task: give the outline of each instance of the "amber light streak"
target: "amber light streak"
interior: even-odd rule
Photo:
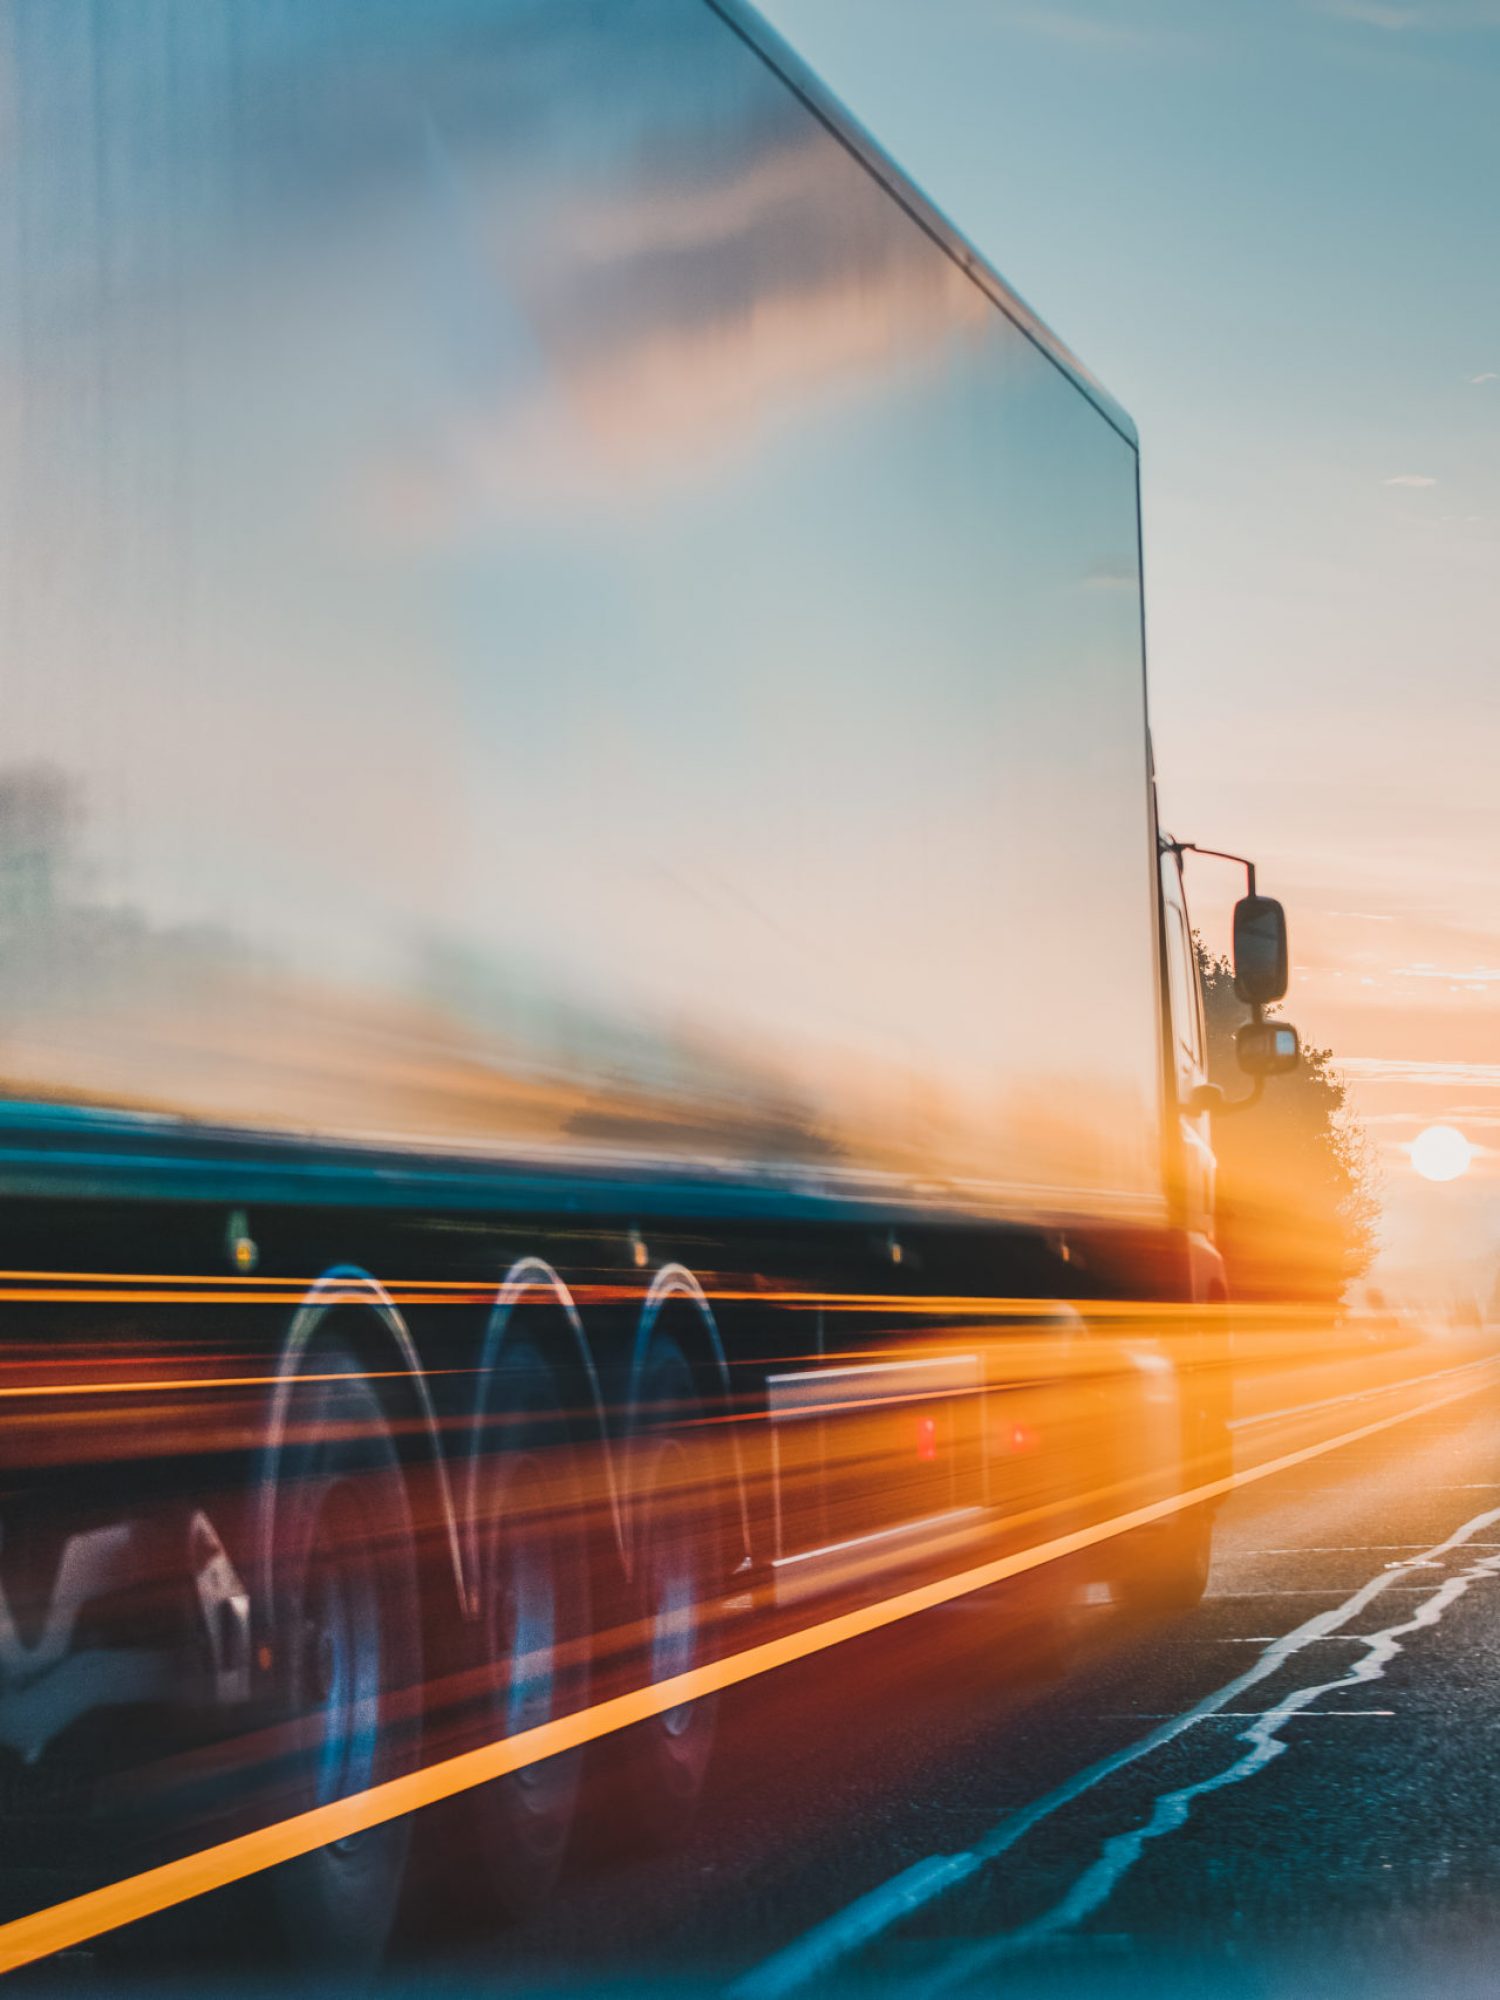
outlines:
[[[750,1303],[787,1309],[914,1318],[922,1320],[920,1353],[927,1350],[935,1334],[959,1335],[987,1322],[1046,1321],[1052,1304],[1038,1299],[772,1291],[720,1288],[706,1293],[713,1304]],[[299,1301],[311,1288],[310,1280],[287,1280],[285,1290],[268,1292],[211,1288],[215,1281],[149,1279],[136,1286],[119,1286],[115,1274],[84,1281],[71,1274],[0,1273],[0,1278],[49,1278],[45,1287],[0,1284],[0,1303],[149,1304],[240,1306],[282,1306]],[[344,1377],[305,1371],[151,1376],[145,1374],[5,1383],[3,1373],[35,1364],[0,1361],[0,1402],[264,1389],[287,1383],[309,1385]],[[1085,1312],[1095,1329],[1145,1320],[1164,1339],[1206,1334],[1216,1326],[1245,1328],[1245,1310],[1222,1306],[1135,1300],[1088,1300],[1067,1307]],[[382,1287],[397,1304],[488,1304],[495,1298],[494,1286],[410,1281]],[[1302,1307],[1256,1304],[1253,1321],[1263,1340],[1273,1327],[1312,1329],[1326,1324],[1326,1315]],[[1048,1336],[1037,1354],[1008,1343],[1009,1376],[1040,1379],[1058,1371],[1055,1336]],[[826,1349],[819,1360],[822,1367],[892,1356],[887,1344]],[[579,1285],[572,1294],[579,1304],[640,1300],[638,1289]],[[705,1427],[759,1420],[761,1412],[743,1412],[697,1420]],[[46,1366],[98,1367],[98,1354],[84,1354],[68,1365],[49,1352]],[[406,1380],[407,1369],[359,1371],[362,1380]],[[444,1367],[424,1370],[429,1377],[478,1373],[476,1368]],[[1062,1373],[1091,1371],[1076,1362]],[[230,1279],[226,1286],[256,1282]]]
[[[439,1761],[370,1790],[318,1807],[0,1926],[0,1971],[10,1971],[132,1922],[163,1911],[677,1707],[742,1683],[1010,1579],[1429,1413],[1494,1382],[1497,1362],[1488,1359],[1472,1365],[1480,1373],[1437,1397],[1128,1512],[747,1648],[692,1671],[622,1694],[530,1730]]]
[[[0,1386],[0,1399],[62,1398],[268,1387],[283,1383],[302,1385],[348,1380],[350,1371],[346,1371],[168,1379],[137,1379]],[[359,1371],[358,1379],[370,1381],[410,1379],[408,1369]],[[428,1375],[476,1372],[472,1370],[427,1370]]]
[[[1082,1298],[1070,1300],[1019,1296],[830,1291],[741,1282],[732,1284],[704,1283],[705,1296],[715,1305],[745,1304],[851,1313],[877,1312],[928,1319],[947,1316],[969,1320],[1042,1319],[1061,1306],[1087,1315],[1090,1320],[1177,1319],[1194,1326],[1242,1321],[1244,1309],[1198,1301]],[[311,1276],[272,1277],[11,1270],[0,1272],[0,1303],[287,1305],[300,1302],[322,1280]],[[486,1304],[496,1297],[496,1281],[423,1279],[381,1279],[381,1289],[398,1304]],[[569,1286],[576,1306],[639,1303],[644,1291],[639,1283],[587,1280]],[[1256,1320],[1307,1318],[1306,1306],[1256,1301]]]
[[[778,1289],[742,1281],[705,1288],[713,1306],[742,1305],[889,1321],[880,1339],[824,1348],[818,1365],[827,1367],[929,1352],[935,1337],[973,1340],[983,1326],[1005,1330],[1002,1373],[974,1393],[1093,1374],[1112,1365],[1102,1346],[1070,1353],[1059,1350],[1054,1318],[1059,1308],[1085,1316],[1092,1334],[1144,1327],[1189,1364],[1204,1339],[1226,1332],[1254,1336],[1257,1368],[1264,1369],[1280,1360],[1305,1360],[1327,1333],[1327,1312],[1302,1305],[1257,1301],[1252,1307],[1135,1299],[1050,1301],[1033,1298]],[[205,1374],[184,1374],[181,1355],[171,1373],[150,1375],[150,1355],[118,1356],[119,1375],[99,1373],[102,1357],[96,1349],[67,1358],[52,1351],[0,1362],[0,1406],[93,1399],[263,1390],[290,1383],[307,1386],[336,1378],[319,1372],[225,1369],[230,1354],[220,1344],[204,1355]],[[149,1276],[129,1283],[121,1273],[0,1272],[0,1303],[265,1307],[296,1306],[313,1290],[313,1280]],[[416,1279],[390,1281],[381,1287],[396,1306],[491,1305],[497,1296],[494,1283]],[[640,1305],[639,1285],[585,1281],[571,1287],[578,1306]],[[764,1412],[744,1409],[694,1420],[702,1429],[760,1423]],[[911,1348],[892,1346],[891,1335],[902,1321],[916,1321]],[[358,1370],[369,1381],[404,1380],[406,1369]],[[447,1366],[424,1370],[429,1377],[478,1374],[475,1366]],[[800,1363],[806,1356],[798,1349],[766,1361]],[[48,1380],[13,1379],[45,1367]],[[59,1376],[60,1368],[96,1371],[90,1376]],[[1034,1340],[1024,1337],[1041,1325],[1049,1329]],[[840,1400],[841,1414],[858,1407]]]

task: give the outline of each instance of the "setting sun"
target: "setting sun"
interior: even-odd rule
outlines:
[[[1475,1151],[1463,1133],[1453,1126],[1439,1124],[1424,1129],[1410,1145],[1411,1165],[1422,1178],[1435,1182],[1445,1182],[1459,1178],[1468,1170]]]

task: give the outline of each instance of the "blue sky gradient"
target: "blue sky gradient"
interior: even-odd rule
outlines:
[[[1486,1147],[1461,1195],[1494,1228],[1500,1154],[1500,0],[1067,0],[767,0],[766,13],[914,177],[1129,408],[1141,431],[1153,724],[1166,816],[1183,836],[1255,852],[1289,904],[1300,971],[1292,1002],[1305,1031],[1347,1057],[1362,1111],[1386,1154],[1396,1249],[1425,1233],[1402,1147],[1433,1116],[1454,1117]],[[1230,883],[1199,874],[1196,904],[1215,937]]]

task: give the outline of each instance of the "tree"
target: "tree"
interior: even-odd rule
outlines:
[[[1369,1266],[1376,1252],[1379,1205],[1374,1170],[1365,1133],[1346,1105],[1347,1089],[1327,1048],[1305,1048],[1298,1071],[1268,1080],[1260,1103],[1240,1114],[1216,1118],[1219,1240],[1235,1296],[1335,1305]],[[1247,1085],[1234,1057],[1234,1031],[1249,1018],[1249,1009],[1236,996],[1229,961],[1208,954],[1199,940],[1196,947],[1204,994],[1210,1077],[1233,1099],[1244,1095]]]

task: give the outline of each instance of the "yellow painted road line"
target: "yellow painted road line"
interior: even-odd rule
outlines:
[[[0,1926],[0,1972],[9,1971],[506,1775],[516,1770],[1033,1570],[1435,1411],[1483,1386],[1480,1380],[1449,1388],[1442,1396],[1111,1518],[731,1654],[719,1660],[422,1768],[386,1783],[210,1847]]]

